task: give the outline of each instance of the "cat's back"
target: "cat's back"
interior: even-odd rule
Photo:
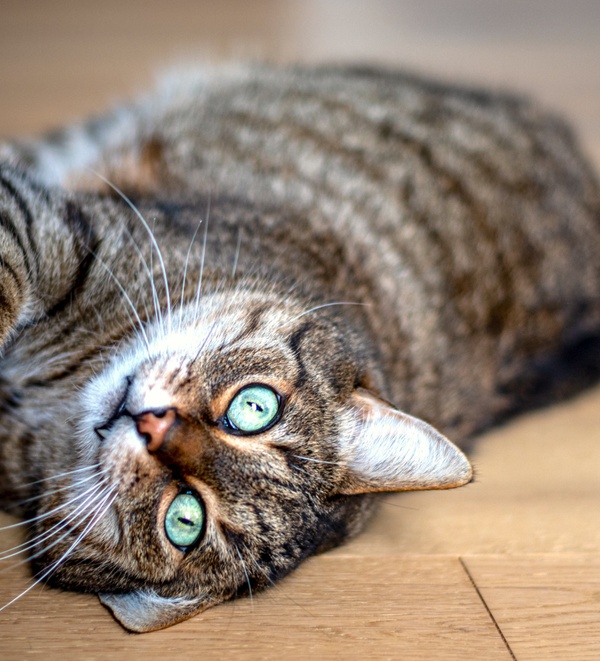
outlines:
[[[69,130],[66,138],[47,145],[48,153],[72,146],[64,180],[90,182],[80,155],[93,154],[90,165],[125,190],[177,198],[192,194],[217,201],[221,195],[260,208],[279,208],[303,224],[302,239],[314,242],[324,254],[336,254],[330,246],[343,246],[344,264],[331,263],[331,280],[337,282],[335,296],[369,303],[370,324],[379,344],[395,402],[447,428],[468,431],[512,405],[510,392],[525,372],[599,329],[600,197],[595,179],[566,125],[531,102],[514,96],[441,83],[406,74],[372,68],[239,66],[200,72],[180,72],[165,80],[157,92],[106,117]],[[305,280],[305,266],[290,259],[289,269]]]
[[[536,386],[538,366],[599,329],[600,196],[596,180],[566,124],[528,100],[505,94],[443,84],[405,74],[373,69],[332,68],[244,69],[207,80],[168,111],[165,125],[178,126],[186,138],[183,142],[155,136],[156,167],[174,175],[173,186],[190,185],[196,190],[225,191],[258,204],[273,203],[300,212],[318,236],[323,227],[331,228],[345,245],[346,258],[360,282],[370,279],[374,283],[365,296],[373,305],[372,320],[390,374],[394,401],[447,427],[469,430],[514,405],[514,392]],[[468,418],[467,402],[477,414],[478,422]],[[349,284],[347,296],[362,296]]]

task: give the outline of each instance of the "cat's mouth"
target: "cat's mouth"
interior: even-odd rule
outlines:
[[[125,387],[121,397],[108,419],[99,426],[94,427],[95,433],[102,442],[107,439],[117,421],[124,416],[131,418],[135,424],[136,429],[139,435],[146,443],[149,452],[159,449],[165,436],[175,421],[177,414],[177,409],[173,407],[155,408],[144,410],[139,413],[134,413],[127,408],[128,401],[133,381],[133,377],[127,376],[125,382]]]
[[[131,416],[131,414],[127,408],[127,402],[133,381],[132,377],[128,376],[126,378],[126,384],[122,396],[107,421],[101,425],[93,428],[100,440],[105,440],[108,436],[112,428],[118,419],[126,415]]]

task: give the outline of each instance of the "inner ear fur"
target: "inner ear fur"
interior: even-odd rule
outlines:
[[[370,492],[453,488],[461,486],[471,481],[473,473],[471,465],[461,450],[428,423],[400,411],[373,393],[358,387],[351,396],[348,420],[342,437],[340,452],[348,470],[345,482],[339,492],[345,494],[354,494]]]

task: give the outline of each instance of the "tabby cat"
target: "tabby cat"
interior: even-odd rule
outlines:
[[[37,580],[68,589],[95,592],[127,629],[140,632],[165,627],[225,600],[266,587],[295,568],[305,557],[342,543],[360,530],[382,491],[455,487],[471,481],[471,465],[446,435],[462,445],[477,432],[563,380],[550,378],[600,329],[600,193],[594,177],[565,125],[527,101],[508,95],[450,86],[400,73],[364,68],[279,68],[253,65],[179,74],[141,100],[34,141],[18,141],[0,146],[0,408],[0,499],[6,509],[28,520],[29,541],[18,549],[29,554]]]

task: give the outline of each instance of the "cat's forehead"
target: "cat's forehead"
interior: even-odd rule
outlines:
[[[98,379],[102,390],[121,389],[123,381],[135,375],[140,387],[144,387],[148,398],[150,391],[156,391],[159,401],[167,389],[166,383],[174,384],[190,379],[194,390],[201,386],[208,390],[220,389],[252,377],[270,376],[276,379],[286,380],[295,378],[296,350],[291,341],[304,310],[292,301],[269,295],[263,291],[240,297],[234,292],[224,292],[208,295],[197,303],[193,302],[170,316],[165,315],[142,334],[113,361],[111,367]]]
[[[158,357],[166,355],[192,355],[199,360],[216,352],[225,355],[247,351],[282,350],[297,319],[302,314],[298,305],[280,297],[258,294],[241,297],[235,293],[222,293],[208,296],[198,304],[192,303],[154,326],[149,334],[149,353]]]

